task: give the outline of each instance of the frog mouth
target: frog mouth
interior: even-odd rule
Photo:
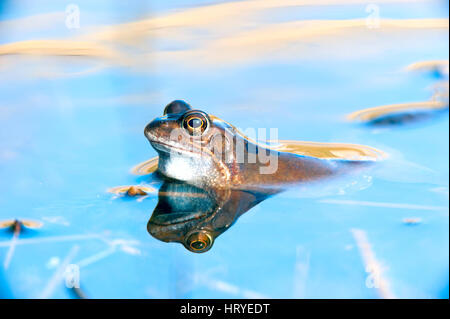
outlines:
[[[181,153],[187,155],[195,155],[199,156],[203,154],[202,153],[194,148],[193,147],[189,149],[182,147],[178,144],[175,145],[171,143],[163,142],[155,140],[150,141],[151,145],[156,149],[154,150],[160,151],[166,153]]]
[[[209,215],[208,212],[194,212],[190,213],[182,212],[175,212],[167,214],[160,214],[152,216],[149,221],[147,225],[148,232],[153,236],[158,239],[166,242],[175,241],[179,241],[180,235],[185,233],[194,228],[199,227]]]
[[[175,212],[168,214],[159,214],[151,218],[151,223],[157,226],[163,227],[166,226],[171,226],[184,224],[195,221],[199,221],[203,220],[207,215],[208,217],[208,212],[203,212],[179,213]]]

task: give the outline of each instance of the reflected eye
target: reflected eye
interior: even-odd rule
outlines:
[[[193,233],[189,235],[185,242],[185,245],[187,249],[193,252],[200,253],[208,251],[211,247],[213,243],[213,241],[212,237],[208,232],[203,230],[204,231],[198,231]]]
[[[205,116],[199,113],[195,113],[187,116],[186,117],[183,121],[183,127],[192,135],[201,135],[206,129],[208,125],[208,122]]]

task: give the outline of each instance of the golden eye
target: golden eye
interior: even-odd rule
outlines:
[[[197,117],[191,117],[187,122],[188,127],[192,130],[196,130],[202,127],[203,125],[203,120]]]
[[[206,130],[208,123],[206,118],[201,114],[191,114],[186,117],[183,121],[183,127],[192,135],[200,135]]]

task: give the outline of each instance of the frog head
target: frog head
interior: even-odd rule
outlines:
[[[235,158],[231,146],[236,135],[233,127],[201,110],[194,109],[184,101],[176,100],[167,105],[164,110],[163,116],[156,118],[147,125],[144,132],[152,147],[157,151],[159,156],[158,167],[159,172],[168,177],[200,186],[209,185],[219,186],[227,184],[231,178],[230,165]]]

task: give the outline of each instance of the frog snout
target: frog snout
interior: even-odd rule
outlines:
[[[156,121],[151,121],[153,122],[148,123],[145,128],[144,131],[145,136],[149,139],[150,139],[150,137],[153,131],[155,130],[156,126],[154,122]]]
[[[162,130],[167,129],[167,123],[159,118],[152,121],[148,124],[146,126],[144,130],[144,134],[150,141],[155,139],[155,137],[164,135],[163,134]]]

